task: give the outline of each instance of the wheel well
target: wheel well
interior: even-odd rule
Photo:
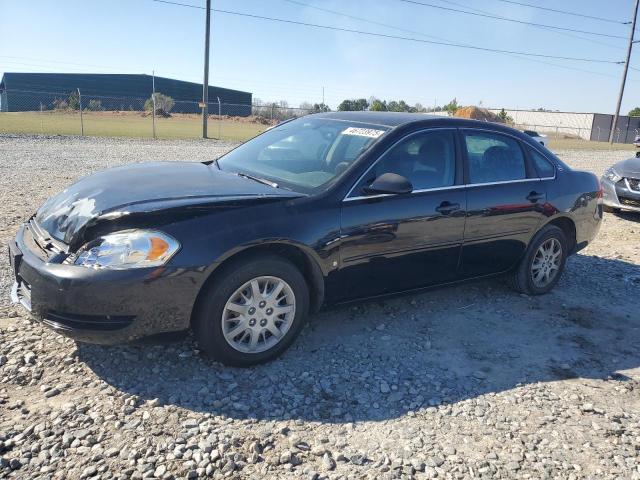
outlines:
[[[548,223],[548,225],[552,225],[556,226],[561,229],[564,233],[567,239],[569,248],[569,252],[571,252],[575,249],[576,243],[576,228],[574,222],[570,219],[566,217],[560,217]]]
[[[258,257],[267,255],[278,256],[294,264],[300,271],[303,275],[309,287],[310,311],[314,312],[318,310],[322,304],[324,299],[324,278],[321,270],[316,261],[309,256],[301,249],[293,245],[273,243],[251,247],[236,253],[226,259],[218,265],[203,284],[197,297],[191,316],[193,321],[193,316],[197,309],[203,293],[216,278],[226,269],[231,268],[237,263],[253,257]]]

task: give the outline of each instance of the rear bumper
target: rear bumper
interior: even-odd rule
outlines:
[[[640,193],[629,188],[625,181],[620,181],[615,183],[604,177],[600,180],[604,189],[603,204],[611,208],[615,208],[629,211],[640,212]]]
[[[191,311],[197,294],[197,285],[191,270],[166,267],[145,269],[117,270],[101,270],[62,264],[48,263],[27,248],[23,239],[25,227],[21,227],[15,239],[9,243],[9,254],[15,280],[11,295],[13,301],[18,302],[38,320],[54,330],[80,341],[105,344],[122,343],[153,334],[185,329],[189,327]]]

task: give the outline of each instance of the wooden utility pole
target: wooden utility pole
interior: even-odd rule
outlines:
[[[153,69],[152,74],[152,129],[153,139],[156,139],[156,104],[155,81],[155,72]]]
[[[206,0],[205,44],[204,61],[203,99],[202,101],[203,129],[203,138],[207,138],[208,134],[207,130],[208,124],[208,102],[209,70],[209,55],[210,33],[210,24],[211,0]]]
[[[614,138],[614,134],[618,121],[625,88],[631,55],[633,46],[637,15],[640,2],[640,0],[635,0],[634,11],[631,23],[631,30],[626,60],[619,94],[617,104],[616,110],[611,128],[609,139],[609,143],[613,145]]]

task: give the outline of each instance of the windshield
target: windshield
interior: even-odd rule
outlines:
[[[248,175],[272,182],[282,187],[306,193],[311,193],[321,188],[340,175],[368,148],[387,131],[388,127],[321,118],[303,117],[276,127],[241,145],[219,159],[218,164],[221,170]]]

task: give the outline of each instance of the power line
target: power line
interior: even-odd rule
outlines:
[[[445,41],[451,41],[445,38],[426,34],[394,25],[376,21],[338,11],[325,8],[295,0],[282,0],[289,3],[344,17],[393,29]],[[513,54],[504,54],[514,58],[537,63],[575,71],[613,78],[618,78],[617,76],[610,74],[564,65],[560,65],[542,60],[525,57]],[[581,37],[577,37],[582,39],[599,43],[598,41]],[[573,36],[565,32],[556,32],[556,33]],[[446,2],[450,4],[455,2]]]
[[[303,26],[329,30],[353,33],[369,36],[407,41],[444,46],[496,53],[513,54],[542,58],[593,63],[614,64],[619,64],[624,62],[610,60],[551,55],[518,51],[489,48],[442,41],[428,40],[393,35],[345,28],[311,23],[239,12],[212,8],[211,10],[218,13],[237,16]],[[151,0],[154,2],[198,9],[204,9],[204,7],[167,0]]]
[[[596,20],[606,22],[618,24],[628,25],[630,23],[627,21],[622,21],[616,20],[595,16],[588,15],[569,11],[550,8],[526,3],[512,0],[496,0],[504,3],[513,4],[527,7],[551,12],[561,14],[568,15]]]
[[[422,32],[384,23],[361,17],[313,5],[295,0],[282,0],[284,1],[293,4],[314,9],[320,11],[337,15],[347,18],[353,19],[367,23],[384,27],[408,33],[420,35],[429,38],[445,41],[450,41],[447,39],[442,37],[426,34]]]
[[[598,32],[588,31],[558,26],[525,21],[512,18],[495,15],[474,12],[448,7],[426,3],[415,0],[398,0],[405,3],[413,4],[436,9],[469,15],[476,16],[515,23],[532,26],[544,27],[552,29],[599,36],[611,38],[626,39],[626,37]]]
[[[532,25],[532,27],[549,32],[569,37],[578,39],[592,43],[620,50],[622,47],[619,45],[614,45],[597,40],[593,38],[589,38],[584,36],[576,35],[576,34],[543,26]],[[441,2],[457,6],[464,8],[468,10],[490,15],[495,15],[494,12],[489,11],[471,7],[467,5],[455,2],[451,0],[438,0]]]

